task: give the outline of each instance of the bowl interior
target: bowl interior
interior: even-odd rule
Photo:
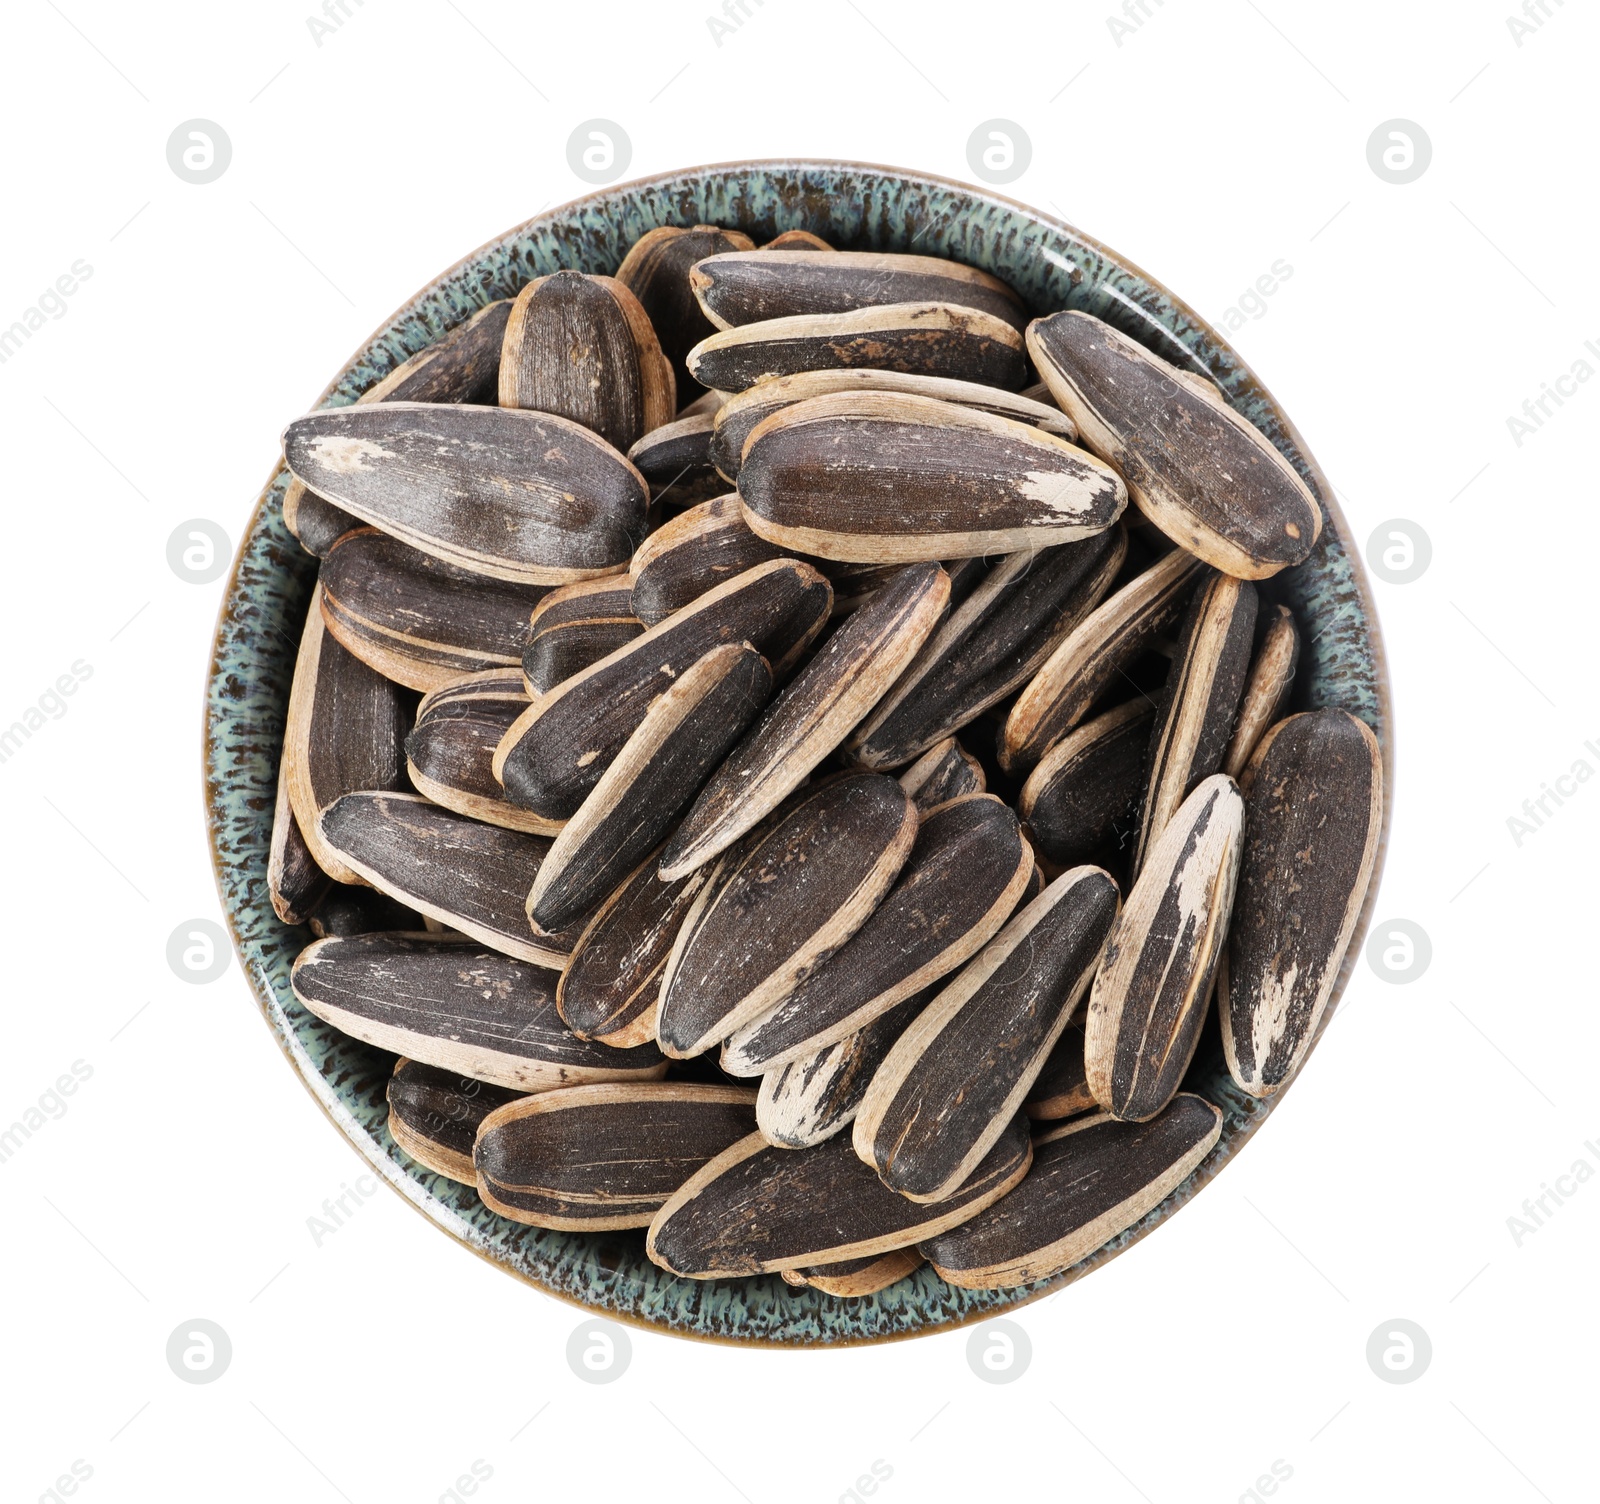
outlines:
[[[278,765],[295,655],[317,569],[281,520],[286,473],[279,467],[257,502],[223,603],[208,684],[205,757],[209,830],[222,900],[247,977],[280,1044],[319,1103],[375,1171],[438,1225],[475,1252],[547,1291],[609,1316],[681,1334],[746,1343],[835,1344],[905,1337],[1004,1312],[1084,1275],[1153,1229],[1218,1172],[1282,1097],[1261,1103],[1234,1088],[1211,1030],[1189,1080],[1225,1113],[1221,1141],[1194,1175],[1143,1220],[1058,1277],[1009,1292],[971,1292],[948,1287],[926,1267],[873,1298],[840,1301],[773,1277],[703,1282],[675,1279],[646,1260],[642,1233],[573,1234],[521,1227],[486,1212],[473,1191],[423,1169],[397,1149],[386,1128],[385,1086],[395,1057],[348,1038],[299,1007],[289,987],[290,965],[311,934],[278,921],[268,898],[266,874]],[[1306,638],[1294,708],[1343,707],[1373,726],[1383,747],[1387,790],[1392,783],[1388,693],[1376,618],[1347,529],[1326,481],[1275,402],[1221,337],[1164,288],[1093,240],[1035,211],[967,186],[906,172],[841,163],[788,161],[703,168],[604,190],[535,218],[464,259],[390,318],[335,378],[319,405],[342,406],[488,302],[513,295],[530,279],[563,268],[612,274],[635,239],[656,226],[712,223],[742,229],[759,242],[787,229],[809,229],[840,247],[951,256],[1009,281],[1036,314],[1069,307],[1093,312],[1172,361],[1214,378],[1233,405],[1268,435],[1304,476],[1325,507],[1325,532],[1308,562],[1269,581],[1264,594],[1293,606]],[[1341,994],[1370,914],[1377,873],[1334,996]]]

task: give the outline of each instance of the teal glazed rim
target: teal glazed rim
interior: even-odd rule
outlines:
[[[1009,1291],[966,1291],[946,1285],[926,1266],[876,1296],[843,1301],[771,1276],[702,1282],[676,1278],[647,1261],[642,1232],[579,1234],[522,1227],[487,1212],[473,1191],[411,1162],[388,1135],[385,1087],[395,1057],[347,1037],[306,1012],[291,995],[289,969],[310,931],[281,924],[270,905],[266,876],[279,759],[295,657],[317,568],[282,522],[286,472],[280,463],[255,504],[223,599],[206,687],[205,794],[210,844],[221,900],[245,974],[276,1040],[324,1111],[383,1181],[462,1245],[521,1279],[598,1315],[678,1335],[747,1345],[834,1346],[914,1337],[1016,1310],[1096,1269],[1151,1232],[1217,1174],[1283,1098],[1255,1101],[1232,1084],[1212,1028],[1187,1082],[1223,1110],[1221,1141],[1193,1175],[1142,1220],[1060,1275]],[[1358,555],[1329,484],[1285,413],[1221,334],[1133,264],[1057,219],[985,190],[916,172],[826,160],[784,160],[700,167],[607,188],[535,217],[469,255],[410,299],[366,341],[323,393],[318,406],[345,406],[402,362],[486,305],[561,267],[613,274],[631,243],[656,226],[710,223],[741,229],[760,242],[788,229],[812,230],[838,247],[947,256],[992,272],[1013,286],[1036,314],[1072,307],[1099,315],[1169,360],[1214,379],[1232,406],[1264,432],[1307,480],[1324,510],[1324,531],[1310,559],[1266,584],[1266,595],[1291,605],[1306,633],[1294,708],[1343,707],[1369,724],[1380,739],[1385,773],[1384,824],[1374,876],[1333,996],[1341,996],[1368,926],[1388,839],[1393,786],[1391,701],[1377,616]]]

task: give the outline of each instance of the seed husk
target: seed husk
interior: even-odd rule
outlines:
[[[1222,760],[1221,771],[1239,780],[1263,734],[1285,715],[1299,659],[1300,635],[1289,607],[1282,605],[1269,606],[1258,615],[1257,646],[1228,746]]]
[[[333,880],[317,864],[301,831],[293,810],[286,767],[280,766],[268,863],[268,892],[274,911],[283,923],[292,925],[306,922],[328,894]]]
[[[884,563],[957,558],[1051,547],[1104,531],[1122,514],[1128,497],[1120,477],[1084,451],[1046,431],[974,408],[898,392],[845,393],[814,397],[782,408],[760,422],[745,442],[738,487],[750,528],[785,549],[834,560]]]
[[[478,1126],[490,1112],[520,1097],[520,1093],[415,1061],[402,1059],[397,1062],[386,1089],[389,1131],[396,1144],[410,1157],[442,1176],[473,1187],[477,1181],[471,1154]]]
[[[427,921],[423,915],[368,886],[355,886],[335,883],[307,922],[312,934],[319,939],[334,936],[346,937],[380,932],[419,933],[425,930]]]
[[[311,1012],[354,1038],[424,1063],[526,1093],[593,1082],[653,1079],[665,1074],[666,1060],[652,1044],[625,1051],[578,1039],[563,1022],[556,1007],[557,974],[546,967],[515,959],[461,936],[381,934],[319,940],[298,955],[290,976],[296,998]]]
[[[1317,1034],[1371,878],[1383,816],[1382,763],[1376,738],[1367,726],[1343,710],[1325,709],[1291,716],[1276,725],[1258,747],[1246,776],[1245,835],[1225,983],[1219,980],[1218,995],[1225,1058],[1234,1081],[1253,1096],[1268,1097],[1280,1089],[1299,1068]]]
[[[498,382],[499,404],[506,408],[531,409],[564,417],[592,431],[618,450],[626,451],[645,433],[670,421],[677,408],[674,373],[643,307],[632,291],[614,278],[560,270],[530,282],[517,294],[505,332]]]
[[[604,898],[665,835],[678,811],[687,803],[770,696],[773,681],[766,660],[749,645],[729,643],[711,650],[683,673],[649,708],[638,726],[547,852],[526,902],[529,921],[537,931],[558,930]]]
[[[854,937],[771,1011],[728,1037],[720,1057],[723,1068],[738,1077],[764,1074],[849,1036],[968,961],[1000,929],[1023,895],[1035,867],[1012,810],[992,794],[978,794],[955,799],[925,817],[899,880]]]
[[[652,506],[662,505],[671,510],[681,510],[724,493],[726,485],[709,456],[716,413],[697,412],[683,415],[643,435],[627,452],[627,458],[644,476],[650,487]]]
[[[636,552],[630,567],[633,614],[647,626],[652,626],[720,584],[754,566],[781,557],[781,551],[751,531],[744,519],[737,494],[729,494],[709,500],[682,512],[653,533]]]
[[[1027,551],[1002,557],[973,592],[945,620],[846,746],[853,761],[870,769],[902,766],[949,734],[966,726],[1031,678],[1060,643],[1103,598],[1121,568],[1126,552],[1126,533],[1118,526],[1081,541],[1038,552]]]
[[[854,1152],[892,1189],[918,1202],[940,1202],[955,1193],[1017,1114],[1044,1063],[1089,986],[1120,904],[1116,882],[1099,867],[1078,867],[1062,875],[1016,915],[990,944],[938,995],[900,1037],[873,1078],[853,1126]]]
[[[1257,590],[1251,582],[1214,574],[1200,585],[1190,602],[1180,632],[1177,652],[1159,700],[1149,748],[1142,820],[1133,869],[1136,875],[1150,846],[1199,781],[1219,770],[1232,732],[1248,672],[1257,611]]]
[[[586,919],[554,936],[534,936],[524,910],[526,894],[551,843],[547,838],[485,824],[436,805],[414,794],[352,793],[341,798],[324,813],[320,826],[324,841],[365,881],[400,901],[501,953],[558,970],[564,966]]]
[[[675,1082],[578,1087],[527,1098],[491,1113],[480,1126],[474,1153],[479,1195],[491,1210],[521,1223],[560,1230],[593,1231],[647,1226],[668,1197],[693,1174],[751,1131],[755,1092],[738,1088]]]
[[[303,837],[316,865],[338,882],[359,885],[364,880],[331,849],[318,827],[319,814],[344,794],[358,790],[399,790],[407,786],[403,747],[413,701],[407,692],[352,655],[325,628],[320,585],[313,595],[298,652],[284,738],[282,776],[288,780],[290,802]]]
[[[713,647],[746,641],[767,657],[775,680],[781,677],[827,621],[832,593],[825,580],[812,567],[789,558],[757,566],[707,593],[615,651],[550,689],[507,732],[496,754],[494,770],[512,800],[550,819],[564,819],[574,814],[655,701],[677,677]]]
[[[897,783],[879,774],[847,774],[804,791],[722,858],[723,872],[713,877],[681,927],[663,979],[657,1033],[665,1053],[679,1058],[701,1054],[784,998],[860,928],[894,882],[912,848],[919,825],[914,805]]]
[[[319,558],[325,557],[339,538],[352,529],[363,526],[360,520],[310,491],[291,475],[287,481],[282,505],[285,524],[306,551]]]
[[[1069,1022],[1033,1084],[1023,1107],[1028,1116],[1034,1122],[1064,1119],[1096,1108],[1097,1104],[1087,1086],[1084,1051],[1085,1040],[1081,1019],[1075,1018]]]
[[[1172,1099],[1194,1054],[1210,998],[1212,979],[1226,940],[1242,844],[1244,805],[1236,783],[1217,773],[1198,784],[1153,845],[1108,941],[1105,959],[1092,987],[1085,1025],[1087,1081],[1096,1101],[1115,1117],[1136,1122],[1152,1118]]]
[[[986,776],[980,762],[966,750],[953,735],[933,746],[898,776],[901,784],[924,816],[940,805],[963,795],[985,792]]]
[[[813,559],[813,563],[829,581],[834,591],[832,614],[835,618],[848,615],[866,604],[893,580],[903,566],[898,564],[862,564]],[[955,582],[952,575],[952,588]]]
[[[557,1007],[578,1037],[598,1039],[619,1048],[654,1040],[661,979],[679,929],[714,869],[704,866],[675,883],[662,883],[657,875],[659,852],[653,853],[602,903],[576,943],[557,988]]]
[[[715,415],[708,457],[732,485],[738,478],[744,445],[751,432],[771,414],[809,398],[839,393],[898,393],[920,396],[981,410],[1033,426],[1073,443],[1078,435],[1070,419],[1053,404],[979,383],[866,368],[810,371],[768,380],[729,397]]]
[[[467,674],[518,665],[528,631],[528,617],[548,588],[486,579],[423,553],[375,528],[362,526],[346,533],[325,556],[321,572],[321,607],[327,628],[347,649],[382,674],[409,688],[431,692]]]
[[[867,367],[975,382],[1014,391],[1021,386],[1025,367],[1021,337],[1010,324],[977,310],[936,302],[906,302],[832,314],[775,319],[718,332],[700,341],[687,355],[687,366],[697,382],[728,392],[741,391],[765,379],[813,370]]]
[[[1035,321],[1028,329],[1028,350],[1047,385],[1079,428],[1085,446],[1118,468],[1140,510],[1177,544],[1229,575],[1262,579],[1307,558],[1322,528],[1321,507],[1304,481],[1266,436],[1231,408],[1215,387],[1180,370],[1090,314],[1069,310]]]
[[[313,412],[289,424],[282,439],[290,470],[313,490],[352,514],[436,558],[493,578],[547,586],[614,573],[624,567],[644,532],[649,486],[624,456],[584,427],[557,416],[508,408],[392,402]]]
[[[847,619],[741,740],[701,792],[662,856],[662,877],[670,881],[724,851],[780,804],[847,735],[898,677],[937,624],[947,605],[951,580],[937,564],[913,565]]]
[[[998,743],[999,760],[1006,772],[1019,773],[1037,762],[1073,728],[1128,667],[1180,616],[1202,563],[1181,550],[1173,550],[1091,611],[1056,649],[1013,703]]]
[[[715,331],[694,295],[689,280],[690,269],[698,261],[720,253],[753,249],[753,242],[742,232],[702,224],[691,227],[664,226],[651,230],[633,244],[616,273],[616,279],[636,294],[674,367],[679,400],[686,403],[702,389],[689,372],[684,360],[692,346]]]
[[[1156,706],[1149,697],[1140,694],[1076,728],[1049,750],[1029,775],[1019,796],[1018,811],[1031,837],[1050,860],[1067,866],[1089,858],[1121,833],[1132,836],[1145,785],[1145,763]]]
[[[864,1258],[817,1266],[799,1271],[782,1271],[783,1278],[814,1288],[836,1298],[859,1298],[878,1293],[914,1273],[925,1261],[916,1248],[906,1248]]]
[[[1019,1114],[958,1194],[938,1206],[921,1206],[889,1190],[854,1154],[843,1136],[799,1152],[770,1146],[757,1132],[735,1144],[704,1166],[667,1200],[650,1224],[645,1250],[652,1261],[678,1276],[697,1279],[739,1276],[855,1260],[909,1247],[972,1218],[1012,1189],[1025,1176],[1032,1156],[1024,1118]]]
[[[830,251],[834,249],[827,241],[811,232],[799,229],[791,229],[783,232],[761,246],[761,250],[798,249],[806,249],[822,251]]]
[[[1152,1121],[1131,1124],[1102,1113],[1057,1127],[1035,1139],[1033,1164],[1027,1179],[1006,1200],[951,1231],[923,1241],[920,1248],[943,1281],[964,1289],[1007,1289],[1049,1278],[1068,1269],[1134,1225],[1185,1182],[1221,1136],[1221,1112],[1202,1098],[1185,1092]]]
[[[521,659],[526,688],[531,695],[542,695],[642,635],[644,624],[631,614],[632,580],[625,575],[575,583],[552,591],[536,607],[526,628],[527,639]]]

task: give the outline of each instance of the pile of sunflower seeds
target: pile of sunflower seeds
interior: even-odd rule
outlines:
[[[295,996],[321,1020],[398,1057],[389,1089],[390,1131],[402,1151],[513,1221],[561,1230],[644,1229],[650,1259],[695,1280],[771,1273],[843,1298],[878,1292],[927,1263],[951,1285],[1003,1289],[1056,1275],[1146,1216],[1217,1144],[1223,1116],[1190,1079],[1209,1019],[1237,1086],[1265,1098],[1293,1078],[1318,1033],[1374,864],[1382,807],[1379,749],[1370,728],[1337,709],[1290,713],[1301,627],[1261,582],[1311,556],[1322,510],[1294,468],[1209,385],[1085,311],[1031,315],[995,276],[939,257],[840,251],[801,231],[756,248],[743,233],[703,225],[650,231],[610,277],[560,270],[481,310],[348,406],[308,414],[285,430],[287,525],[322,564],[295,668],[268,876],[278,916],[317,935],[293,967]]]

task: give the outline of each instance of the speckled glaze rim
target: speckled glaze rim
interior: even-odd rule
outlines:
[[[1215,1176],[1284,1096],[1257,1102],[1232,1085],[1212,1028],[1188,1080],[1225,1114],[1221,1140],[1194,1175],[1140,1222],[1058,1277],[1010,1291],[974,1292],[947,1287],[926,1266],[876,1297],[843,1302],[769,1278],[700,1282],[675,1279],[644,1259],[641,1235],[552,1233],[507,1223],[485,1211],[472,1191],[425,1170],[398,1150],[385,1127],[384,1089],[393,1057],[343,1037],[298,1006],[288,984],[289,966],[310,933],[279,923],[269,903],[266,875],[278,761],[294,658],[316,569],[281,521],[285,473],[280,463],[257,500],[224,595],[208,674],[205,719],[205,796],[211,851],[222,903],[241,963],[269,1026],[315,1100],[372,1169],[414,1207],[479,1256],[590,1313],[660,1331],[747,1346],[838,1346],[919,1336],[1014,1311],[1079,1279],[1145,1236]],[[744,228],[759,240],[787,229],[812,229],[843,247],[917,251],[964,260],[1010,281],[1036,313],[1072,306],[1096,313],[1171,360],[1215,379],[1231,404],[1264,431],[1306,479],[1324,507],[1325,529],[1311,560],[1266,584],[1264,595],[1287,602],[1310,624],[1294,708],[1337,705],[1364,719],[1379,736],[1385,772],[1384,823],[1374,875],[1322,1026],[1325,1030],[1363,946],[1387,849],[1393,791],[1393,732],[1389,685],[1376,612],[1356,548],[1326,478],[1271,395],[1216,330],[1137,267],[1063,222],[999,194],[913,171],[820,159],[710,165],[613,186],[537,216],[469,255],[410,299],[361,346],[316,404],[342,406],[484,304],[562,266],[610,274],[635,238],[656,225],[707,222]]]

